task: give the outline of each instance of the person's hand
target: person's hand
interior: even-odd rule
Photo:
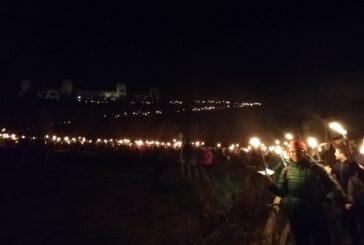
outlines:
[[[330,174],[331,174],[332,170],[330,166],[326,166],[324,167],[327,173]]]
[[[351,203],[346,203],[345,206],[346,211],[347,210],[351,210],[353,206]]]

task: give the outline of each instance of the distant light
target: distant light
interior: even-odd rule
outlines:
[[[141,140],[136,140],[135,142],[138,146],[142,146],[143,145],[143,141]]]
[[[174,143],[173,146],[174,148],[178,148],[182,146],[182,142],[180,141],[178,141]]]
[[[286,132],[285,137],[287,140],[292,140],[293,139],[293,135],[291,133],[287,133]]]
[[[276,146],[274,152],[275,150],[275,153],[279,155],[282,154],[282,150],[281,146]]]
[[[254,137],[250,139],[249,144],[256,148],[258,148],[260,145],[261,143],[259,139],[260,138]]]

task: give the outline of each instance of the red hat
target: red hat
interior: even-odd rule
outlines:
[[[289,148],[296,149],[300,149],[306,151],[307,151],[307,147],[305,143],[301,141],[297,140],[292,140],[288,145]]]

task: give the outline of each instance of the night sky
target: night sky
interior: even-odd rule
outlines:
[[[162,92],[179,94],[204,94],[228,96],[251,95],[264,96],[271,98],[278,94],[294,93],[319,97],[326,93],[329,97],[339,95],[337,88],[349,96],[360,93],[359,83],[364,82],[364,5],[335,5],[334,3],[311,6],[295,5],[279,5],[275,3],[259,2],[254,5],[232,4],[226,2],[201,4],[182,2],[174,2],[158,4],[153,1],[144,1],[132,3],[122,3],[123,1],[111,4],[106,1],[88,1],[84,3],[69,0],[57,1],[1,1],[1,19],[0,58],[1,68],[0,79],[2,87],[6,89],[19,89],[19,84],[22,79],[31,79],[46,87],[60,87],[62,79],[73,79],[75,88],[104,89],[113,89],[116,81],[125,82],[131,90],[158,86]]]

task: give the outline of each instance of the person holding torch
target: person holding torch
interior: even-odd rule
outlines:
[[[340,189],[327,173],[324,167],[315,162],[307,153],[307,147],[303,141],[293,140],[288,145],[288,152],[289,158],[287,166],[283,169],[276,184],[268,177],[266,177],[268,189],[275,194],[285,198],[284,203],[286,204],[291,228],[297,245],[324,244],[330,244],[330,239],[328,227],[323,209],[323,202],[327,200],[327,194],[340,192]]]
[[[355,175],[359,170],[358,164],[355,162],[350,160],[348,151],[346,146],[341,145],[336,147],[335,152],[335,157],[338,162],[333,165],[331,173],[338,182],[347,196],[349,179]],[[340,217],[344,231],[349,233],[353,244],[361,244],[360,240],[360,236],[355,219],[354,214],[351,209],[351,204],[350,200],[344,200],[347,202],[343,204],[339,202],[336,206],[336,208],[343,211]]]

